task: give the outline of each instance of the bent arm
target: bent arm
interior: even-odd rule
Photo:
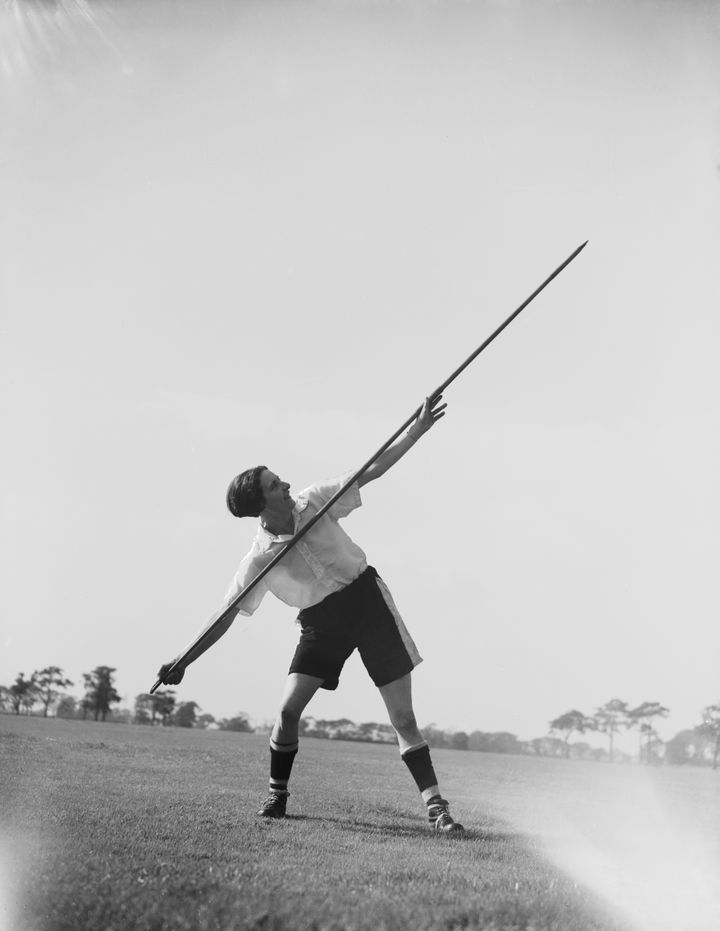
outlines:
[[[405,435],[381,454],[378,458],[358,479],[358,485],[362,486],[380,477],[410,450],[417,440],[429,430],[440,419],[444,416],[446,404],[440,404],[442,394],[432,401],[427,397],[417,418]]]

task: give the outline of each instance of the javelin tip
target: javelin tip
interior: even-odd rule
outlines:
[[[580,253],[588,244],[589,240],[587,240],[576,248],[560,268],[561,269],[580,254]]]

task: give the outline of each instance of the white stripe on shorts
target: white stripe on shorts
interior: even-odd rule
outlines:
[[[412,638],[409,633],[400,615],[387,586],[381,578],[377,576],[376,581],[381,593],[394,620],[398,631],[401,637],[403,644],[414,667],[423,661]]]

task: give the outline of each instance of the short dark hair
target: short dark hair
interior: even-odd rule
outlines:
[[[258,517],[264,509],[266,504],[261,485],[261,475],[266,470],[266,466],[260,465],[253,468],[246,470],[235,477],[230,484],[226,497],[227,507],[233,515],[240,518],[247,516]]]

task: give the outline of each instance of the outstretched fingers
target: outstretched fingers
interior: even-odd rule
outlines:
[[[432,419],[432,424],[444,416],[447,403],[440,404],[443,396],[441,394],[434,398],[428,398],[425,403],[429,409],[429,414]]]
[[[427,397],[422,406],[415,422],[408,432],[408,434],[413,440],[417,440],[420,436],[426,432],[440,419],[444,416],[447,404],[441,403],[442,395],[439,395],[433,398]]]

